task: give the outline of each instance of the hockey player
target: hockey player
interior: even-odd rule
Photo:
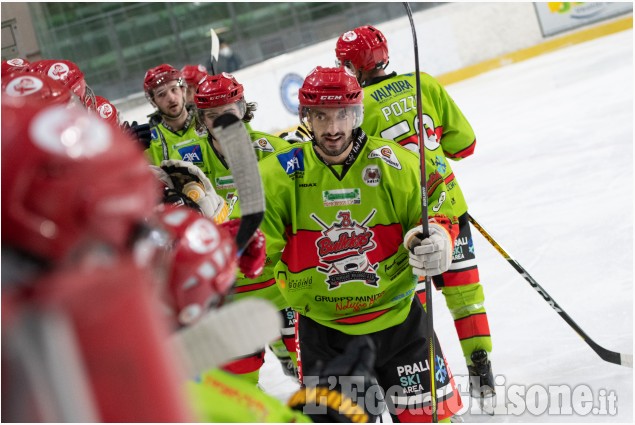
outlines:
[[[442,290],[453,318],[470,376],[471,395],[477,398],[493,396],[494,382],[489,357],[492,347],[489,325],[484,304],[484,295],[479,276],[468,218],[466,201],[447,159],[460,160],[473,154],[476,142],[474,132],[464,115],[443,87],[431,75],[420,73],[425,146],[433,152],[434,166],[446,183],[448,199],[452,204],[459,219],[459,230],[452,262],[448,271],[433,278],[434,285]],[[383,34],[373,26],[363,26],[343,34],[337,41],[335,52],[340,65],[348,67],[357,77],[364,90],[364,103],[365,113],[362,129],[368,134],[394,140],[407,148],[418,152],[416,92],[415,77],[414,73],[398,75],[394,72],[387,74],[385,70],[389,60],[387,41]],[[421,300],[425,304],[425,284],[421,281],[416,291]],[[416,185],[411,189],[417,193],[420,188]]]
[[[2,95],[2,408],[2,420],[10,422],[182,422],[191,420],[179,386],[184,377],[175,369],[176,357],[166,347],[167,328],[158,313],[151,289],[150,276],[132,261],[138,248],[148,245],[145,217],[157,201],[156,182],[140,149],[126,135],[83,109]]]
[[[194,105],[194,97],[197,88],[202,79],[208,75],[205,66],[198,64],[200,65],[186,65],[181,69],[181,73],[187,85],[186,100],[186,105]]]
[[[265,191],[266,209],[262,228],[267,240],[268,265],[262,277],[275,279],[286,300],[297,313],[298,358],[301,375],[306,382],[308,370],[342,352],[347,343],[368,334],[379,348],[375,365],[379,384],[386,393],[389,408],[394,420],[409,422],[430,421],[429,400],[429,366],[427,362],[425,311],[415,293],[416,280],[412,271],[419,275],[436,275],[447,270],[450,263],[457,227],[451,204],[443,200],[447,188],[432,164],[432,157],[427,158],[430,237],[422,241],[419,237],[422,209],[420,196],[410,188],[420,182],[419,161],[416,155],[391,141],[367,135],[359,128],[363,119],[363,92],[354,76],[343,68],[316,68],[308,75],[299,91],[300,119],[312,136],[312,143],[295,144],[261,161],[259,165],[264,187],[277,189]],[[459,396],[437,340],[435,342],[437,356],[435,360],[439,419],[448,420],[462,406]]]
[[[211,133],[215,118],[227,112],[232,113],[246,123],[256,155],[260,160],[288,146],[287,142],[277,137],[251,129],[249,125],[257,104],[245,101],[243,86],[231,74],[224,73],[203,78],[199,84],[195,97],[195,102],[200,120],[210,131],[208,140],[213,152],[211,156],[210,168],[212,169],[210,177],[217,193],[224,197],[229,206],[229,218],[240,217],[240,194],[236,192],[231,172],[224,158],[221,146]],[[296,376],[295,364],[294,315],[282,297],[272,278],[264,279],[253,275],[249,276],[239,275],[232,298],[237,300],[247,297],[256,297],[269,300],[280,309],[285,325],[282,331],[282,340],[272,344],[271,349],[281,362],[286,375]],[[227,366],[227,370],[240,374],[256,383],[258,379],[258,372],[264,361],[264,349],[249,358],[241,359]]]
[[[187,107],[185,103],[186,87],[180,71],[167,64],[163,64],[147,71],[144,81],[144,88],[147,99],[157,109],[157,113],[151,117],[150,124],[151,140],[146,152],[152,165],[160,166],[163,162],[171,159],[188,161],[199,167],[208,178],[213,181],[214,177],[213,163],[215,156],[213,151],[207,140],[208,133],[204,125],[197,119],[195,106]],[[214,206],[212,216],[221,222],[227,217],[228,207],[223,201]]]

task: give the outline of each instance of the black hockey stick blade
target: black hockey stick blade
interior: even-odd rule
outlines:
[[[472,224],[484,237],[508,262],[530,285],[561,317],[602,359],[608,362],[628,367],[633,368],[633,355],[615,352],[607,349],[599,345],[588,335],[582,329],[547,292],[528,272],[520,263],[511,257],[500,245],[479,223],[474,217],[468,214],[469,220]]]
[[[225,113],[214,120],[213,134],[220,144],[233,176],[240,202],[241,214],[241,223],[236,238],[238,252],[240,256],[250,240],[260,225],[264,217],[265,205],[264,194],[258,166],[258,161],[252,145],[251,139],[242,120],[230,113]]]

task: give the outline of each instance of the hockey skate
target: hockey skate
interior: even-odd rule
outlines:
[[[494,415],[494,406],[495,386],[494,379],[491,367],[491,363],[488,359],[486,350],[476,350],[471,355],[472,365],[468,365],[468,370],[470,378],[469,384],[471,397],[479,401],[480,408],[485,414]]]

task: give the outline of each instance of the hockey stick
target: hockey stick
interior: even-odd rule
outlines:
[[[232,173],[240,201],[241,215],[241,221],[236,238],[239,257],[246,247],[249,241],[260,225],[264,217],[265,206],[264,195],[258,167],[258,162],[252,144],[251,139],[242,121],[232,113],[225,113],[214,120],[213,135],[219,142]]]
[[[483,227],[468,213],[469,220],[472,224],[488,241],[508,262],[518,273],[522,275],[525,279],[542,297],[574,330],[602,359],[608,362],[633,368],[633,359],[632,354],[625,354],[612,351],[600,346],[583,331],[568,314],[564,311],[538,282],[515,260],[505,251]]]
[[[428,224],[428,213],[427,209],[428,203],[426,177],[425,150],[425,144],[423,138],[423,129],[421,89],[417,37],[411,9],[408,2],[402,2],[405,8],[408,16],[412,32],[414,50],[415,66],[416,88],[417,95],[416,100],[417,107],[419,154],[420,163],[421,185],[422,221],[422,239],[426,239],[430,236]],[[433,319],[431,277],[425,276],[426,300],[427,339],[429,350],[429,354],[428,359],[430,371],[430,386],[432,422],[438,422],[435,370],[434,332]]]
[[[269,343],[279,337],[279,331],[281,327],[281,319],[278,310],[270,303],[264,300],[255,298],[250,298],[231,303],[210,312],[198,322],[176,333],[171,338],[172,343],[181,354],[188,377],[194,377],[205,371],[222,365],[231,359],[248,355],[257,352]]]
[[[215,61],[218,61],[219,52],[220,48],[219,44],[219,39],[216,33],[213,28],[210,28],[211,46],[211,52],[210,67],[211,75],[215,75],[214,64]]]

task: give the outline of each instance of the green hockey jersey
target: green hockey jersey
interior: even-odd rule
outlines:
[[[207,130],[202,126],[198,124],[196,114],[191,112],[190,120],[185,129],[176,132],[169,129],[161,122],[151,127],[151,140],[149,148],[145,151],[150,163],[157,166],[164,160],[171,159],[182,160],[191,162],[198,166],[211,181],[212,170],[211,163],[213,152],[207,140],[208,134]]]
[[[466,201],[447,159],[459,160],[472,154],[476,143],[475,136],[471,126],[461,111],[440,83],[428,74],[420,73],[422,100],[424,139],[425,146],[432,151],[434,165],[445,180],[448,190],[448,197],[455,209],[456,214],[460,216],[467,211]],[[416,88],[414,73],[399,75],[393,73],[387,76],[377,78],[364,88],[364,119],[361,127],[367,134],[395,141],[409,149],[418,152]]]
[[[228,423],[277,423],[312,422],[310,418],[298,411],[292,409],[284,404],[279,400],[264,392],[256,386],[240,377],[218,369],[214,369],[203,374],[194,381],[188,381],[187,386],[188,397],[199,422]]]
[[[261,228],[267,239],[267,261],[262,278],[274,277],[285,298],[293,309],[323,325],[351,334],[364,334],[381,330],[401,323],[408,314],[416,282],[409,265],[407,251],[402,245],[404,233],[421,222],[422,210],[420,192],[411,189],[420,185],[419,159],[416,154],[391,141],[365,135],[362,131],[357,131],[352,152],[344,165],[328,166],[317,157],[311,142],[298,143],[261,161],[259,165],[265,191],[266,205],[265,217]],[[433,156],[431,151],[430,156],[426,155],[428,191],[428,214],[451,219],[451,237],[456,237],[456,217],[451,205],[446,199],[447,187],[433,164]]]

